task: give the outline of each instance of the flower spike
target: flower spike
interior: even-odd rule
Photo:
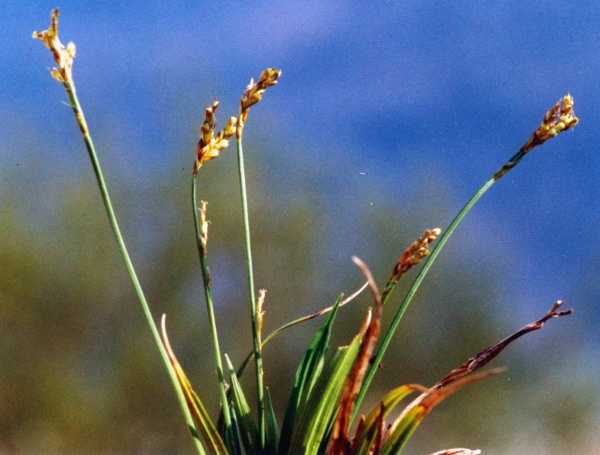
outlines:
[[[441,233],[441,229],[435,227],[434,229],[426,230],[423,235],[412,244],[410,246],[404,253],[394,268],[388,280],[389,281],[395,281],[399,280],[401,276],[405,274],[409,269],[418,264],[431,253],[429,246]]]
[[[257,83],[254,83],[252,78],[240,101],[240,115],[236,134],[238,139],[241,138],[243,127],[246,121],[249,109],[260,101],[266,89],[277,84],[277,80],[281,74],[281,70],[270,68],[261,73],[260,77]]]
[[[235,134],[235,126],[237,118],[232,116],[223,130],[218,132],[215,137],[214,131],[216,127],[215,113],[219,104],[218,100],[215,98],[213,105],[206,108],[205,113],[205,119],[200,128],[200,139],[197,146],[197,158],[194,164],[193,171],[193,176],[196,176],[201,165],[205,162],[215,158],[229,145],[229,138]]]
[[[73,61],[76,50],[74,42],[69,42],[66,47],[61,43],[58,37],[58,21],[59,9],[57,8],[52,11],[51,18],[51,25],[46,31],[40,32],[33,32],[32,38],[41,40],[44,44],[52,53],[58,68],[51,68],[51,75],[60,82],[64,84],[68,82],[72,83],[72,69]]]
[[[534,148],[540,145],[564,131],[566,131],[578,124],[579,118],[574,115],[573,108],[574,101],[570,94],[566,94],[563,99],[555,104],[551,110],[547,112],[540,126],[534,132],[526,143],[519,150],[494,176],[494,180],[497,180],[517,165],[522,158]]]

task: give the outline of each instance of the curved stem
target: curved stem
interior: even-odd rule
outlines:
[[[197,193],[197,177],[192,177],[192,200],[195,230],[198,249],[203,280],[207,311],[211,333],[213,348],[213,353],[219,384],[219,392],[226,430],[226,443],[230,440],[231,424],[231,417],[228,403],[224,376],[219,344],[217,329],[212,298],[210,271],[208,265],[207,252],[202,243],[202,235],[199,220]]]
[[[449,238],[466,215],[481,197],[503,174],[498,177],[493,177],[487,181],[472,197],[456,216],[447,229],[438,239],[435,247],[428,257],[397,311],[386,333],[366,375],[360,391],[355,403],[352,416],[353,420],[368,389],[389,344],[405,312],[412,300],[421,283]]]
[[[155,342],[159,351],[162,360],[167,370],[176,394],[196,448],[197,452],[201,454],[205,453],[199,440],[195,425],[176,375],[161,339],[139,281],[129,255],[117,221],[93,142],[88,130],[87,124],[73,85],[68,81],[64,83],[70,103],[74,113],[85,143],[92,165],[114,236],[117,242],[119,250],[125,263],[127,271],[132,283]]]
[[[250,306],[254,354],[256,370],[256,378],[258,409],[258,423],[261,442],[261,447],[265,446],[265,431],[264,412],[265,414],[262,358],[258,329],[256,307],[253,272],[251,246],[246,184],[244,161],[241,134],[236,141],[237,147],[238,165],[240,188],[244,228],[245,248],[247,267],[247,276]]]

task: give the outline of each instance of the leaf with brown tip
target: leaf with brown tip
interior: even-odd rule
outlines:
[[[463,378],[442,388],[433,387],[410,403],[391,426],[387,433],[382,447],[380,453],[382,454],[396,454],[400,452],[414,431],[429,412],[438,404],[448,396],[466,385],[505,371],[505,367],[484,372],[468,377]]]
[[[375,304],[375,311],[368,325],[361,342],[361,347],[346,381],[344,387],[341,397],[340,406],[334,426],[331,443],[328,453],[330,455],[342,455],[349,452],[350,444],[350,440],[348,436],[349,428],[351,421],[352,410],[362,384],[366,371],[369,366],[374,347],[380,334],[380,325],[382,304],[379,292],[371,274],[366,265],[358,257],[353,257],[353,261],[357,264],[366,278],[372,293]]]
[[[494,358],[511,343],[522,336],[530,332],[541,329],[548,320],[554,318],[572,314],[572,309],[560,311],[557,310],[562,306],[563,301],[557,301],[545,315],[540,319],[527,325],[515,333],[495,344],[481,351],[448,374],[448,375],[439,381],[434,387],[439,388],[443,387],[482,368]]]
[[[366,418],[363,416],[360,421],[353,440],[351,452],[357,454],[370,453],[374,451],[376,447],[380,445],[381,441],[377,442],[377,438],[381,439],[383,435],[383,423],[385,418],[391,413],[398,403],[411,393],[416,391],[427,392],[429,389],[417,384],[408,384],[397,388],[391,391],[383,397],[371,411]]]
[[[169,342],[166,330],[166,315],[163,315],[161,323],[163,342],[171,363],[174,369],[181,388],[183,392],[189,409],[200,430],[201,433],[211,453],[219,455],[228,453],[224,443],[211,419],[210,418],[199,397],[193,389],[191,384],[174,354]]]

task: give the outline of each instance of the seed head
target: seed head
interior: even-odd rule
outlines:
[[[441,229],[437,228],[434,229],[426,230],[423,235],[407,248],[394,268],[388,280],[389,281],[397,281],[411,268],[419,263],[430,254],[429,245],[441,234]]]
[[[527,153],[535,147],[542,144],[548,140],[556,136],[562,132],[573,128],[579,122],[579,118],[576,117],[573,111],[574,100],[568,93],[563,99],[555,104],[551,110],[547,112],[541,124],[538,128],[532,135],[526,144],[522,147],[522,152]]]
[[[517,153],[494,174],[493,179],[498,180],[516,166],[520,162],[522,158],[534,148],[540,145],[564,131],[571,129],[579,122],[579,118],[576,117],[573,111],[573,99],[568,93],[563,99],[555,104],[551,110],[546,113],[540,126],[534,132],[526,143],[519,149]]]
[[[58,68],[52,68],[51,73],[53,77],[63,84],[72,83],[72,70],[73,60],[75,56],[76,50],[75,46],[73,42],[69,42],[66,47],[61,43],[58,37],[58,21],[59,9],[57,8],[52,11],[51,18],[51,26],[45,31],[41,32],[35,31],[31,37],[41,40],[44,44],[52,53]]]
[[[205,111],[205,119],[200,128],[200,139],[197,146],[197,157],[194,164],[193,175],[197,175],[198,170],[203,163],[217,157],[229,144],[229,138],[235,134],[235,126],[237,119],[236,117],[231,117],[223,130],[218,132],[215,137],[214,131],[216,127],[215,114],[219,104],[218,100],[215,99],[212,106],[207,107]]]
[[[277,80],[281,74],[281,70],[270,68],[264,71],[263,71],[257,83],[256,84],[252,78],[241,99],[240,104],[240,115],[237,131],[238,139],[240,136],[250,108],[261,100],[266,89],[277,84]]]
[[[264,313],[263,308],[264,303],[266,295],[266,291],[267,290],[263,289],[259,291],[259,297],[256,306],[257,333],[259,338],[259,342],[262,335],[262,329]]]

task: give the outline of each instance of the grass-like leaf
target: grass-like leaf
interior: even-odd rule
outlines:
[[[231,455],[243,455],[242,443],[239,431],[239,427],[235,410],[233,403],[230,403],[229,408],[229,413],[231,417],[231,431],[230,440],[228,444],[230,451]]]
[[[365,419],[364,416],[359,422],[352,445],[351,452],[357,454],[366,454],[370,453],[376,438],[380,429],[380,424],[393,410],[397,404],[411,393],[417,391],[426,392],[426,388],[417,384],[404,385],[392,390],[381,399]],[[384,436],[380,433],[380,437]]]
[[[266,435],[265,448],[264,452],[267,454],[276,454],[279,443],[279,429],[276,417],[274,410],[269,388],[267,386],[265,395],[266,397]]]
[[[233,391],[233,401],[239,433],[246,453],[260,453],[261,451],[259,435],[248,404],[241,386],[239,382],[232,364],[228,356],[225,355],[230,374],[231,388]]]
[[[524,335],[533,331],[541,329],[549,319],[570,315],[573,310],[558,310],[564,302],[558,300],[542,318],[527,325],[510,336],[483,350],[466,361],[443,378],[430,389],[409,404],[391,426],[387,433],[380,454],[395,454],[400,452],[414,431],[423,419],[431,410],[436,405],[453,392],[466,385],[504,371],[504,369],[496,369],[474,375],[473,374],[487,364],[512,342]]]
[[[307,455],[312,454],[323,453],[329,442],[329,435],[332,430],[341,393],[360,349],[361,342],[370,318],[369,314],[360,332],[352,341],[349,346],[340,348],[335,353],[326,363],[325,367],[307,403],[300,411],[300,415],[295,427],[291,446],[288,453],[303,453]]]
[[[314,336],[312,341],[307,350],[296,373],[293,386],[287,404],[282,427],[278,453],[283,455],[289,452],[292,436],[298,416],[298,412],[302,405],[307,401],[312,387],[318,378],[322,370],[328,348],[332,325],[336,315],[339,305],[342,299],[340,295],[333,309]]]
[[[362,381],[369,365],[372,353],[380,333],[382,308],[383,304],[377,287],[369,270],[365,264],[357,257],[353,257],[354,262],[357,264],[365,276],[369,285],[375,305],[375,311],[366,328],[364,336],[362,338],[359,352],[349,373],[346,380],[340,401],[340,405],[333,431],[332,439],[328,454],[333,455],[342,455],[350,449],[351,442],[348,436],[349,428],[351,421],[351,416],[354,404],[362,384]]]
[[[266,345],[269,341],[282,332],[296,325],[306,322],[330,312],[331,312],[337,304],[340,308],[350,302],[360,294],[368,285],[368,283],[364,283],[360,288],[347,298],[338,303],[337,300],[334,305],[327,307],[309,315],[304,316],[289,322],[279,327],[262,340],[262,346]],[[247,355],[247,356],[240,367],[237,371],[237,375],[238,379],[241,378],[250,361],[254,356],[254,350]]]
[[[163,342],[169,358],[177,376],[177,378],[182,389],[189,409],[211,453],[216,454],[227,454],[228,452],[226,447],[215,426],[209,416],[199,397],[193,389],[183,369],[177,359],[170,345],[166,330],[166,315],[163,315],[161,323]]]
[[[436,384],[438,388],[443,387],[450,383],[455,381],[470,374],[486,365],[511,343],[525,334],[541,329],[548,320],[572,314],[572,309],[558,311],[564,302],[558,300],[542,318],[527,325],[510,336],[483,350],[468,360],[450,373]]]
[[[412,434],[428,413],[438,404],[451,394],[466,385],[505,371],[503,367],[474,375],[460,380],[440,389],[434,386],[411,403],[401,414],[392,425],[386,436],[380,451],[380,455],[399,454]]]

